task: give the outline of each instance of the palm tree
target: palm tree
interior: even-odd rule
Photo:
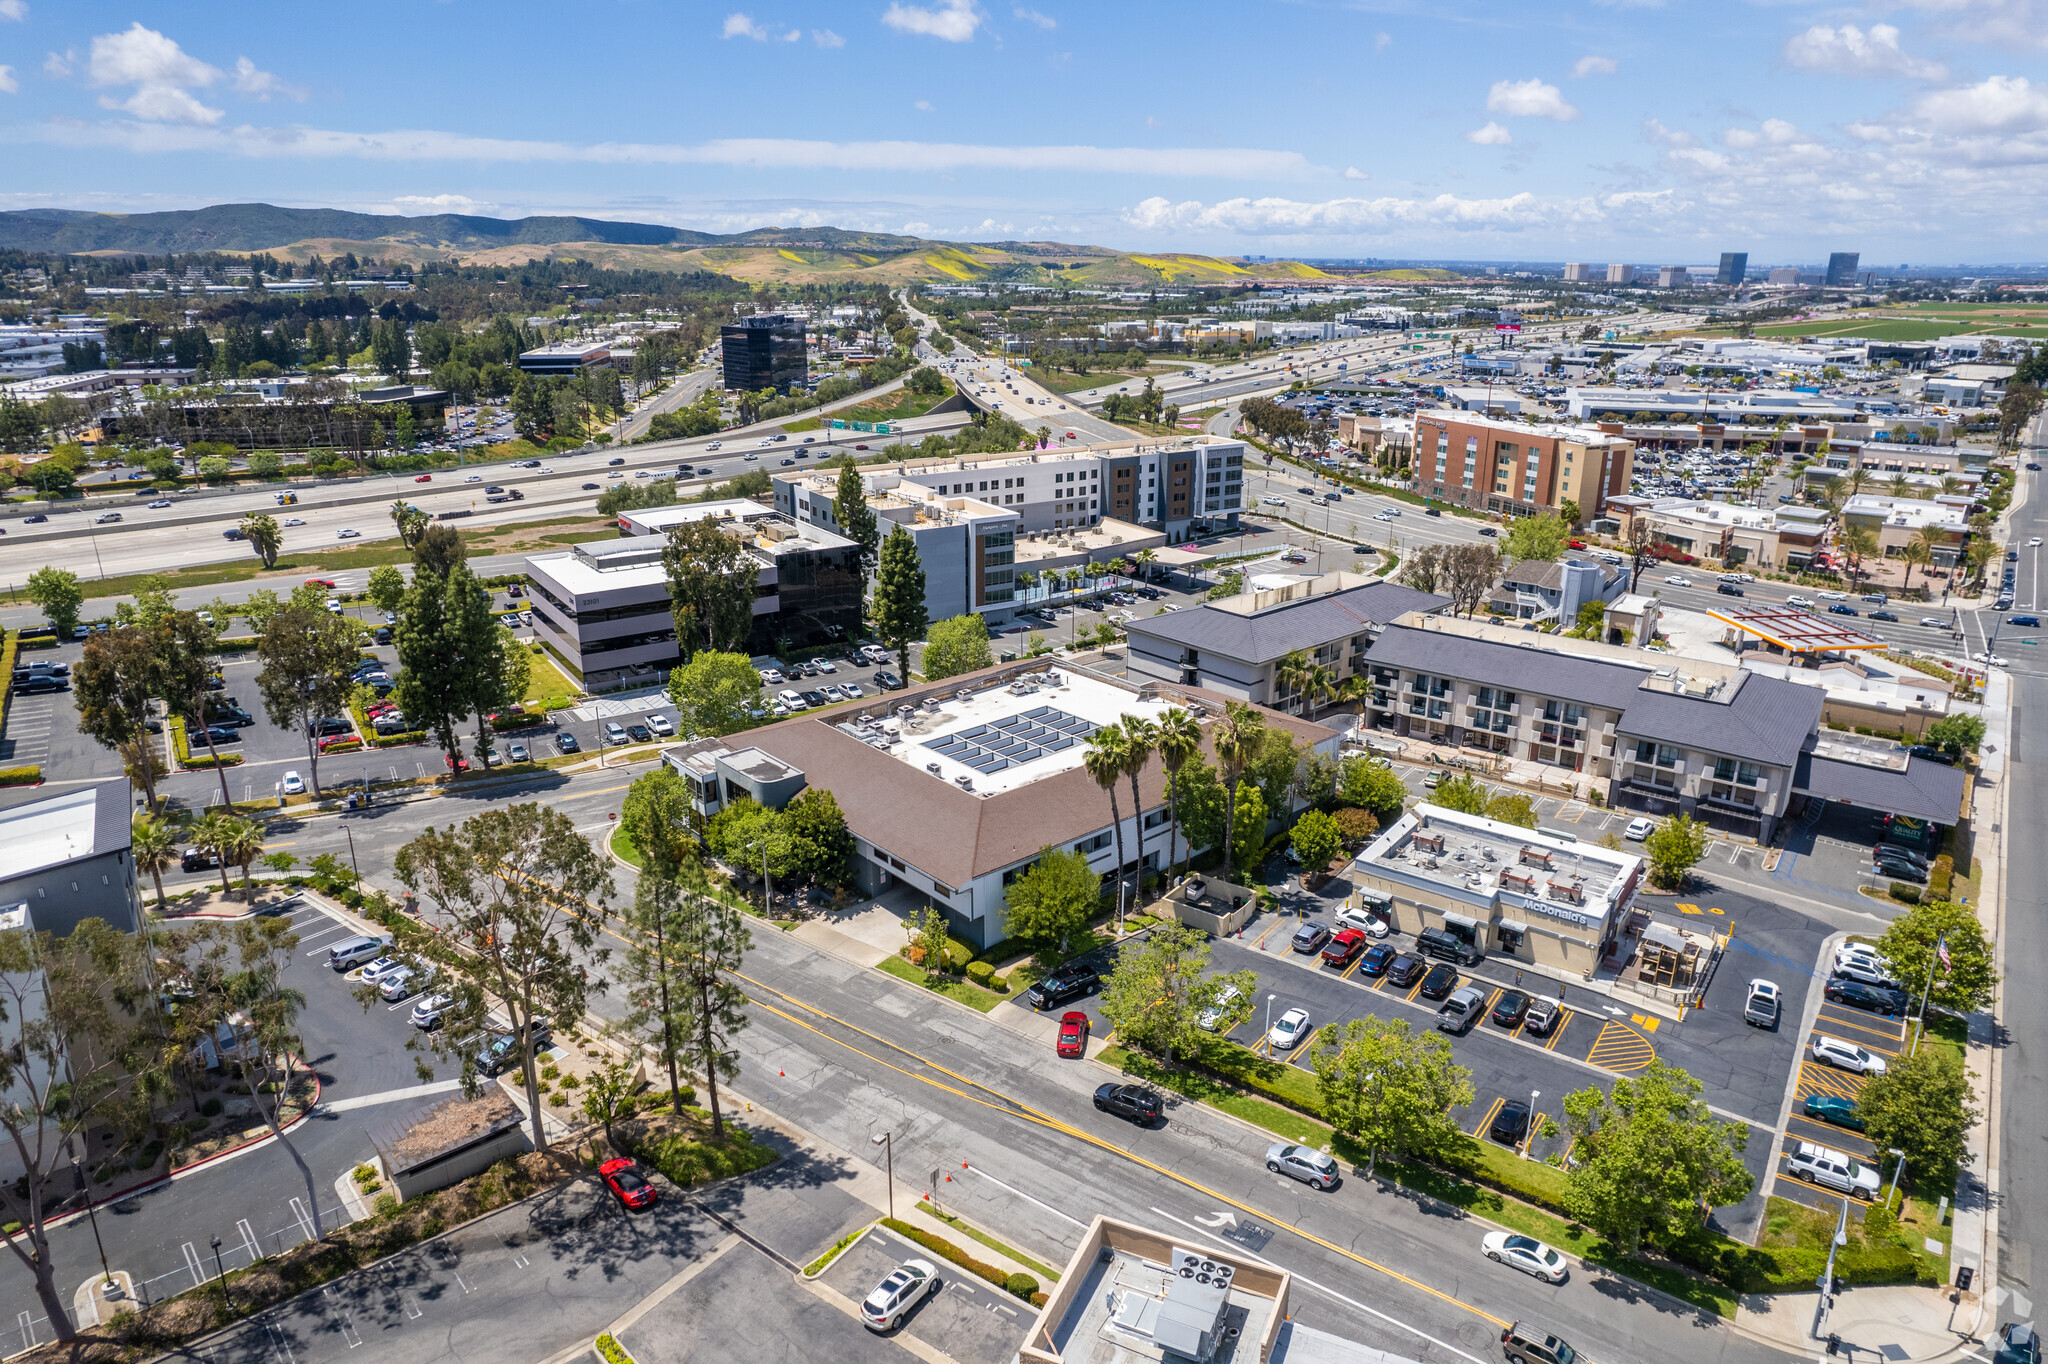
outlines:
[[[1910,578],[1914,567],[1931,565],[1933,558],[1932,552],[1921,539],[1917,538],[1900,548],[1897,556],[1905,566],[1905,572],[1902,584],[1902,592],[1910,587]]]
[[[1310,670],[1300,690],[1305,704],[1304,712],[1317,700],[1333,700],[1338,694],[1339,688],[1334,671],[1325,664],[1317,663]]]
[[[1288,653],[1274,666],[1274,686],[1279,695],[1274,698],[1277,704],[1283,697],[1291,701],[1298,700],[1311,675],[1314,665],[1311,657],[1306,650],[1297,649]]]
[[[1940,491],[1944,495],[1954,496],[1960,494],[1963,490],[1963,485],[1959,479],[1953,475],[1944,475],[1941,480]]]
[[[1850,557],[1852,577],[1861,575],[1864,557],[1879,553],[1879,538],[1874,528],[1863,525],[1851,525],[1843,529],[1839,537],[1839,547]]]
[[[1889,494],[1896,498],[1908,498],[1912,496],[1913,486],[1903,473],[1896,473],[1889,482],[1888,487]]]
[[[220,835],[222,840],[219,845],[224,871],[226,862],[233,860],[241,867],[245,903],[251,899],[250,864],[263,850],[263,828],[254,821],[244,818],[231,818],[226,821]]]
[[[1840,484],[1848,489],[1848,494],[1852,496],[1861,492],[1871,481],[1873,477],[1872,472],[1859,463],[1838,479]]]
[[[410,549],[429,523],[428,513],[400,499],[392,504],[390,516],[400,536],[403,547]]]
[[[1973,578],[1981,580],[1990,562],[1997,558],[2000,549],[1995,541],[1979,538],[1971,541],[1963,553],[1971,568]]]
[[[175,830],[165,821],[146,815],[137,815],[131,823],[131,848],[136,867],[151,876],[156,890],[158,911],[162,911],[167,904],[161,875],[179,860],[178,841]]]
[[[275,566],[281,546],[281,531],[275,518],[261,513],[250,513],[243,518],[240,528],[244,538],[263,561],[265,568],[271,568]]]
[[[1122,868],[1124,863],[1120,813],[1117,801],[1116,784],[1123,775],[1128,752],[1128,739],[1118,725],[1109,725],[1097,730],[1089,736],[1083,765],[1097,785],[1109,795],[1112,812],[1114,843],[1117,861],[1117,907],[1120,928],[1123,914],[1123,885]]]
[[[1223,771],[1226,801],[1226,833],[1224,853],[1224,879],[1231,882],[1234,869],[1234,839],[1238,781],[1244,769],[1257,753],[1263,741],[1265,728],[1263,716],[1247,703],[1232,700],[1225,703],[1225,713],[1214,732],[1213,747]]]
[[[1156,745],[1168,777],[1169,823],[1170,830],[1168,861],[1170,870],[1173,851],[1178,841],[1177,802],[1177,778],[1185,764],[1196,756],[1200,747],[1200,727],[1192,714],[1183,707],[1170,707],[1158,720]],[[1186,871],[1186,856],[1183,856],[1183,877]]]
[[[196,845],[213,852],[219,861],[224,896],[231,897],[232,888],[227,876],[227,867],[230,857],[227,848],[232,838],[227,827],[235,822],[233,816],[210,811],[190,828],[191,837]]]
[[[1138,571],[1145,575],[1145,581],[1150,582],[1152,578],[1152,565],[1159,563],[1159,551],[1150,549],[1142,549],[1131,556],[1131,561],[1138,566]]]
[[[1142,866],[1144,855],[1144,821],[1139,779],[1157,748],[1159,735],[1156,723],[1141,716],[1127,715],[1121,720],[1128,750],[1123,765],[1132,793],[1135,828],[1136,860],[1140,865],[1135,877],[1132,903],[1135,908],[1138,890],[1142,885]]]

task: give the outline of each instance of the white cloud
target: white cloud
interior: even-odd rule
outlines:
[[[882,23],[903,33],[935,37],[948,42],[970,42],[983,18],[971,0],[946,0],[943,5],[935,9],[892,3],[882,17]]]
[[[1839,27],[1816,25],[1788,40],[1782,55],[1794,67],[1837,75],[1891,77],[1936,80],[1946,77],[1946,68],[1937,62],[1919,60],[1904,53],[1899,45],[1899,29],[1885,24],[1873,24],[1866,31],[1845,23]]]
[[[1697,137],[1686,131],[1669,129],[1656,118],[1645,120],[1644,131],[1649,140],[1658,145],[1675,148],[1692,148],[1700,145]]]
[[[2009,48],[2031,48],[2048,47],[2048,32],[2044,32],[2043,15],[2037,11],[2036,0],[1904,0],[1902,6],[1938,15],[1942,37],[1948,41],[1993,44]]]
[[[60,79],[68,78],[73,72],[72,62],[76,53],[69,53],[61,55],[53,51],[47,54],[43,64],[44,71],[52,77]]]
[[[914,103],[914,108],[922,112],[932,112],[934,108],[933,104],[927,100],[919,100]]]
[[[273,74],[258,69],[252,61],[244,56],[237,59],[234,81],[234,89],[266,102],[273,94],[280,94],[296,100],[304,100],[307,94],[303,89],[286,84]]]
[[[1467,132],[1464,136],[1467,141],[1482,145],[1504,146],[1512,143],[1512,135],[1506,127],[1490,119],[1483,127]]]
[[[1393,45],[1394,39],[1389,32],[1381,31],[1376,34],[1374,41],[1374,47],[1376,51],[1385,49]]]
[[[1007,146],[906,141],[840,142],[787,139],[723,139],[693,144],[577,143],[499,139],[433,130],[399,130],[365,133],[294,126],[174,127],[124,120],[90,124],[55,120],[13,131],[16,137],[75,147],[113,147],[144,154],[183,151],[226,153],[258,158],[315,157],[395,161],[465,160],[515,164],[548,162],[637,165],[708,165],[762,169],[829,169],[867,173],[981,170],[1022,173],[1142,175],[1188,178],[1305,179],[1317,169],[1298,152],[1265,149],[1193,147],[1166,148],[1035,145]]]
[[[440,194],[431,196],[405,195],[395,197],[391,202],[398,206],[412,208],[424,208],[442,212],[474,213],[497,205],[458,194]]]
[[[1527,192],[1499,199],[1465,199],[1446,194],[1427,199],[1350,198],[1311,203],[1275,198],[1239,198],[1211,204],[1151,197],[1122,212],[1123,223],[1141,231],[1182,235],[1201,232],[1259,237],[1376,237],[1404,231],[1521,232],[1539,228],[1553,232],[1597,225],[1621,233],[1640,225],[1668,223],[1682,217],[1687,207],[1669,191],[1659,191],[1570,199],[1542,200]]]
[[[1056,19],[1033,9],[1018,6],[1013,11],[1014,16],[1045,30],[1051,30],[1057,27]]]
[[[224,111],[206,106],[190,92],[189,86],[208,87],[223,76],[221,70],[185,53],[174,40],[137,22],[125,33],[101,35],[92,38],[87,79],[95,87],[135,86],[133,93],[124,100],[102,95],[99,102],[103,108],[126,111],[144,120],[204,124],[218,123]]]
[[[787,43],[795,43],[801,41],[803,34],[801,29],[790,29],[781,36],[781,40]]]
[[[1576,78],[1583,78],[1593,75],[1612,75],[1618,70],[1618,63],[1612,58],[1596,55],[1588,55],[1580,58],[1573,66],[1572,75]]]
[[[1800,135],[1796,126],[1786,121],[1774,118],[1764,120],[1760,126],[1765,140],[1773,145],[1783,145],[1791,143]]]
[[[18,92],[19,84],[12,66],[0,65],[0,93],[14,94]]]
[[[0,0],[0,19],[16,22],[22,22],[26,20],[29,8],[25,0]]]
[[[2034,85],[2024,77],[1993,76],[1976,85],[1932,93],[1922,97],[1915,106],[1915,114],[1937,130],[1950,133],[2001,133],[2037,131],[2048,125],[2048,85]]]
[[[1344,179],[1351,181],[1368,181],[1371,177],[1367,173],[1354,166],[1348,166],[1344,173]]]
[[[1491,87],[1486,106],[1489,111],[1515,116],[1540,117],[1561,121],[1573,121],[1579,117],[1579,111],[1564,99],[1559,88],[1535,78],[1522,81],[1498,81]]]
[[[722,28],[721,38],[745,37],[758,41],[766,41],[769,35],[767,30],[744,12],[733,12],[725,18]]]
[[[1753,148],[1761,141],[1757,133],[1744,129],[1727,129],[1723,135],[1723,142],[1728,146],[1739,149]]]
[[[830,29],[812,30],[812,38],[817,47],[829,49],[843,48],[845,44],[845,38]]]

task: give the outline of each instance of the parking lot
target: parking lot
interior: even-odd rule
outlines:
[[[993,1285],[974,1276],[888,1230],[878,1227],[841,1255],[822,1277],[826,1285],[857,1304],[903,1260],[917,1258],[936,1263],[942,1283],[941,1289],[924,1299],[891,1335],[908,1335],[963,1364],[1004,1364],[1015,1357],[1018,1345],[1036,1310]],[[815,1349],[807,1352],[813,1358],[825,1353]]]
[[[1861,1132],[1804,1111],[1807,1100],[1824,1096],[1856,1102],[1866,1082],[1866,1076],[1816,1060],[1809,1050],[1801,1050],[1794,1101],[1776,1162],[1770,1193],[1832,1212],[1847,1198],[1855,1208],[1869,1207],[1874,1201],[1795,1178],[1787,1169],[1787,1160],[1801,1142],[1813,1142],[1844,1153],[1869,1166],[1877,1166],[1877,1150]],[[1817,1036],[1847,1043],[1888,1061],[1904,1054],[1907,1030],[1904,1018],[1890,1018],[1835,1002],[1823,1001],[1811,1031],[1799,1037],[1802,1047]]]

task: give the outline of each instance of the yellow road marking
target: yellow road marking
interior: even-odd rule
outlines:
[[[1505,1101],[1504,1096],[1497,1096],[1477,1125],[1472,1130],[1471,1134],[1477,1136],[1488,1127],[1503,1106]]]
[[[1645,1068],[1655,1059],[1655,1049],[1645,1036],[1620,1021],[1611,1020],[1603,1024],[1601,1031],[1584,1059],[1589,1063],[1616,1073],[1626,1073]]]
[[[1832,1027],[1846,1027],[1869,1033],[1874,1036],[1883,1037],[1897,1045],[1903,1046],[1903,1039],[1898,1035],[1898,1031],[1875,1028],[1851,1019],[1823,1015],[1818,1017],[1817,1021],[1826,1023]],[[1866,1046],[1865,1050],[1880,1051],[1884,1049]],[[1898,1051],[1884,1051],[1885,1055],[1897,1055]]]
[[[1845,1198],[1861,1206],[1868,1207],[1875,1206],[1873,1202],[1853,1194],[1846,1193],[1798,1178],[1781,1170],[1775,1173],[1775,1179],[1828,1198]]]
[[[1646,1034],[1655,1033],[1661,1021],[1658,1017],[1633,1012],[1630,1016],[1630,1022]]]
[[[1555,1050],[1571,1021],[1577,1016],[1574,1011],[1564,1010],[1558,1020],[1553,1026],[1552,1035],[1545,1045],[1545,1050]]]

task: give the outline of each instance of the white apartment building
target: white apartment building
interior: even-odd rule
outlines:
[[[1590,282],[1592,278],[1591,268],[1585,263],[1574,262],[1564,265],[1564,281],[1570,283]]]

